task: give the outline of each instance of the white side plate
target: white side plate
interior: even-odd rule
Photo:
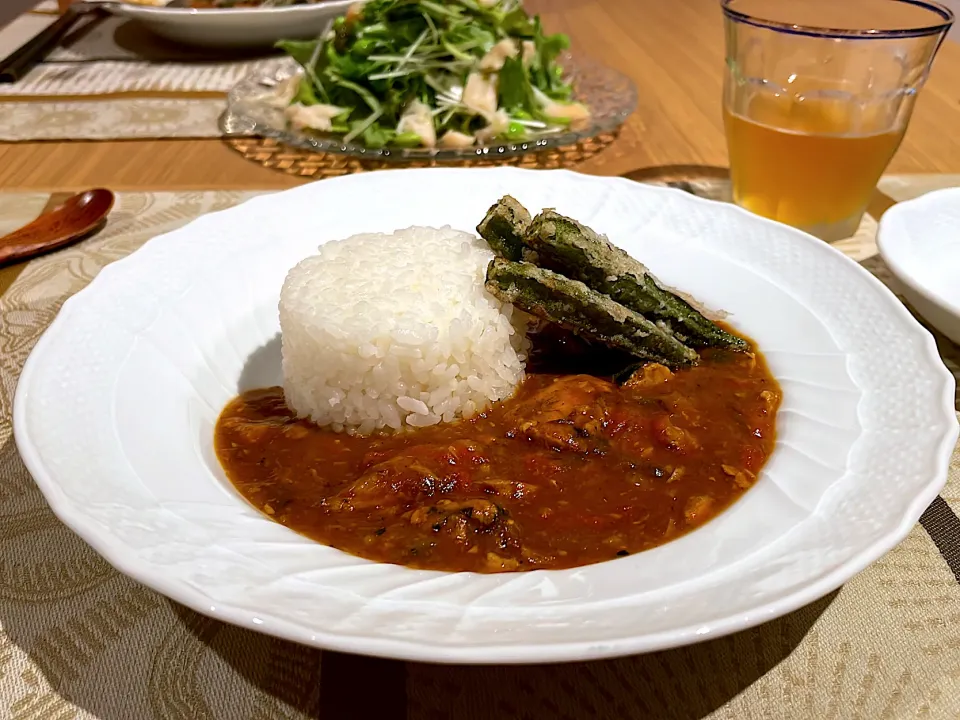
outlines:
[[[728,205],[614,178],[502,168],[385,171],[324,180],[200,218],[103,270],[91,285],[68,302],[28,359],[15,399],[15,434],[23,458],[56,513],[121,571],[202,613],[285,638],[344,651],[440,662],[539,662],[606,657],[671,647],[742,629],[796,609],[836,588],[903,539],[942,486],[958,430],[953,407],[954,380],[942,364],[931,337],[880,282],[831,247],[807,235]],[[322,242],[363,231],[387,231],[416,224],[472,230],[490,205],[507,192],[533,210],[551,206],[607,234],[669,283],[730,314],[730,322],[758,341],[784,391],[776,450],[755,487],[720,517],[685,537],[648,552],[578,569],[495,575],[434,573],[369,562],[314,543],[269,520],[243,501],[225,479],[212,451],[212,428],[223,405],[239,390],[279,380],[277,298],[286,270]]]
[[[960,188],[950,188],[929,193],[918,198],[895,205],[884,214],[878,232],[878,245],[884,260],[893,273],[902,284],[902,290],[906,298],[927,321],[956,343],[960,343]]]
[[[282,39],[309,39],[318,37],[330,21],[343,14],[357,0],[322,0],[316,4],[278,7],[220,9],[198,9],[148,6],[124,2],[111,2],[104,5],[114,14],[137,21],[156,34],[169,40],[190,45],[222,48],[267,47]]]

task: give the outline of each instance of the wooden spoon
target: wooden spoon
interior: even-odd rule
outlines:
[[[0,238],[0,266],[23,260],[64,247],[83,238],[102,226],[114,203],[114,195],[110,190],[98,188],[73,195],[62,204],[12,233]]]

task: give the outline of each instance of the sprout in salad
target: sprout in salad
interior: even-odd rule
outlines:
[[[589,118],[589,108],[571,101],[572,89],[556,59],[568,46],[568,38],[563,34],[544,35],[539,17],[529,17],[519,0],[371,0],[354,6],[316,41],[282,41],[277,44],[300,64],[304,72],[279,86],[277,101],[285,105],[288,121],[296,128],[341,134],[345,142],[357,141],[369,147],[465,147],[494,140],[525,140],[532,136],[556,131]]]

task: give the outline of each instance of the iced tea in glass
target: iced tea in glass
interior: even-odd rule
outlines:
[[[828,241],[854,234],[879,178],[902,141],[917,93],[926,79],[935,54],[954,18],[950,10],[928,0],[722,0],[725,20],[727,58],[723,110],[729,153],[734,202],[750,211],[803,229]]]

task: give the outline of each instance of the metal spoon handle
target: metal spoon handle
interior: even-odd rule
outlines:
[[[91,13],[101,14],[104,10],[91,3],[80,3],[69,7],[62,16],[15,51],[0,63],[0,84],[11,84],[21,79],[39,62],[45,58],[61,41],[81,16]]]

